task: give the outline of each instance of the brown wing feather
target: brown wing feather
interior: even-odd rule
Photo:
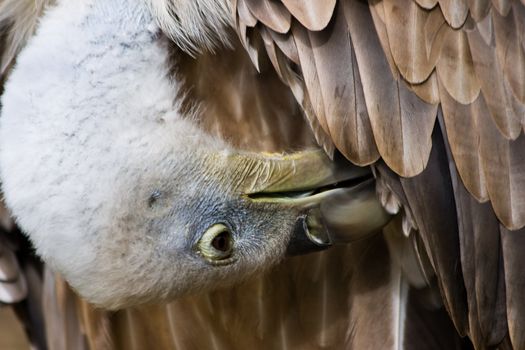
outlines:
[[[521,349],[525,348],[525,334],[524,330],[525,318],[525,298],[523,298],[523,291],[525,287],[525,280],[523,272],[523,266],[525,266],[525,256],[523,252],[525,248],[525,230],[521,230],[512,232],[501,226],[502,236],[502,244],[505,275],[505,279],[507,307],[507,314],[510,338],[512,344],[515,349]]]
[[[506,299],[505,294],[504,274],[499,224],[498,220],[489,203],[481,203],[470,195],[459,178],[457,170],[453,163],[449,164],[454,191],[458,216],[461,262],[465,285],[468,307],[469,334],[477,349],[488,346],[495,346],[501,343],[508,333],[505,303]],[[449,143],[445,142],[448,156],[452,157]],[[443,121],[441,118],[441,124],[445,140],[447,139]]]
[[[326,119],[325,108],[315,58],[309,33],[304,27],[295,24],[292,31],[298,51],[299,60],[302,70],[302,75],[304,79],[304,83],[306,88],[305,92],[309,95],[309,99],[319,122],[325,133],[329,134],[329,129]]]
[[[511,229],[516,230],[523,226],[525,219],[525,155],[523,151],[525,148],[525,135],[522,134],[516,141],[506,140],[499,132],[488,114],[488,109],[482,98],[479,102],[473,106],[476,110],[477,122],[480,127],[480,151],[483,168],[485,173],[488,192],[494,209],[499,219]]]
[[[438,3],[438,0],[416,0],[415,2],[420,6],[423,8],[427,9],[431,9],[435,7]]]
[[[279,33],[286,33],[290,29],[291,21],[291,15],[281,3],[269,0],[243,0],[242,2],[246,4],[248,9],[255,18],[260,21],[271,29]]]
[[[323,30],[331,19],[337,0],[313,0],[309,1],[295,0],[282,0],[282,2],[288,9],[294,17],[308,29],[314,31]]]
[[[377,160],[379,156],[376,148],[368,115],[354,51],[352,44],[348,37],[340,35],[348,25],[343,12],[340,7],[331,26],[340,27],[340,30],[316,32],[310,32],[307,39],[312,46],[311,57],[314,62],[310,65],[301,64],[308,91],[312,91],[308,84],[307,71],[314,70],[319,86],[317,91],[321,95],[315,95],[321,102],[316,105],[324,110],[317,114],[323,116],[320,120],[324,122],[326,130],[339,150],[355,163],[361,165],[367,165]],[[334,61],[349,62],[345,65],[341,65],[336,69],[329,70],[321,68]],[[301,43],[302,35],[297,35],[298,45],[301,49],[303,59],[308,52]],[[312,94],[310,94],[312,103]],[[354,83],[348,84],[349,81]]]
[[[445,90],[441,95],[441,100],[444,119],[453,158],[457,166],[461,179],[466,187],[473,196],[481,202],[485,202],[489,199],[484,170],[482,166],[481,158],[478,150],[480,134],[478,126],[472,110],[472,106],[468,105],[463,105],[454,100]]]
[[[511,0],[493,0],[492,3],[493,7],[503,16],[506,16],[510,10],[512,2]]]
[[[438,55],[427,55],[426,51],[420,49],[426,45],[426,41],[429,36],[426,31],[413,30],[413,28],[426,28],[426,24],[433,13],[440,13],[439,8],[435,8],[430,12],[423,9],[414,2],[408,2],[401,0],[386,0],[379,3],[383,5],[385,25],[387,30],[387,35],[391,52],[400,72],[407,81],[413,84],[425,82],[433,70],[438,57]]]
[[[254,27],[257,23],[257,18],[253,15],[248,7],[247,2],[246,0],[237,0],[237,12],[240,18],[242,23],[246,26],[250,27]]]
[[[500,222],[508,229],[515,230],[525,226],[525,166],[523,129],[525,118],[524,94],[525,90],[525,6],[518,1],[418,0],[413,3],[393,0],[373,1],[367,9],[363,2],[339,0],[331,21],[319,32],[307,34],[309,27],[291,11],[292,15],[305,30],[297,29],[281,35],[298,40],[296,34],[309,39],[301,41],[302,53],[296,70],[306,81],[303,94],[316,97],[310,101],[320,123],[342,153],[355,163],[366,150],[357,148],[351,153],[344,135],[333,133],[332,125],[345,125],[356,130],[346,131],[346,138],[354,138],[358,133],[356,124],[344,124],[349,112],[338,109],[327,109],[337,98],[334,87],[346,86],[355,95],[344,99],[354,102],[360,95],[355,83],[360,83],[377,151],[389,167],[400,175],[417,177],[403,179],[398,191],[422,236],[448,309],[458,328],[468,334],[478,347],[494,346],[503,341],[504,346],[522,347],[525,322],[517,311],[523,307],[515,297],[523,290],[517,267],[503,273],[503,263],[518,258],[505,241],[505,233],[499,227]],[[441,126],[448,155],[435,157],[431,169],[426,170],[437,103],[443,111]],[[436,212],[443,221],[444,209],[450,219],[457,215],[457,223],[435,221]],[[449,194],[441,195],[430,188],[433,181]],[[348,28],[340,25],[340,9],[343,8]],[[448,188],[440,181],[451,175]],[[453,161],[449,170],[447,160]],[[512,283],[511,291],[504,292]],[[513,302],[507,301],[511,293]]]
[[[461,27],[464,23],[467,17],[468,13],[468,6],[464,0],[439,0],[439,5],[447,22],[451,27],[456,29]]]
[[[488,140],[479,143],[478,138],[484,135],[512,140],[519,136],[524,125],[525,63],[524,39],[525,7],[517,1],[487,1],[442,0],[437,4],[433,2],[405,2],[394,0],[372,2],[368,10],[362,1],[339,1],[333,12],[337,14],[343,9],[347,20],[347,28],[339,24],[340,15],[335,15],[322,31],[307,35],[308,28],[301,18],[295,17],[298,23],[294,30],[282,35],[300,40],[302,53],[299,62],[289,54],[290,59],[300,66],[297,71],[305,81],[303,95],[308,95],[310,107],[324,131],[350,160],[358,164],[364,164],[363,159],[370,159],[376,148],[380,156],[394,171],[403,176],[414,176],[425,168],[431,146],[430,135],[435,119],[435,104],[442,103],[449,130],[454,124],[464,129],[449,131],[451,148],[461,177],[469,191],[480,200],[487,200],[488,194],[499,218],[507,228],[525,227],[525,219],[521,214],[520,197],[522,189],[512,183],[521,179],[521,167],[512,165],[507,177],[515,180],[503,181],[493,177],[502,171],[492,169],[498,167],[488,150],[478,145],[496,142]],[[351,117],[347,110],[332,107],[339,97],[331,83],[346,87],[345,91],[353,92],[356,98],[344,97],[353,106],[363,106],[354,102],[359,98],[361,88],[375,144],[369,141],[356,148],[340,133],[331,133],[340,125],[345,125],[347,139],[354,139],[356,135],[369,135],[365,130],[357,130],[365,121]],[[472,119],[476,115],[469,106],[478,104],[481,97],[485,102],[490,118],[496,126],[495,134],[488,133],[492,125],[483,128]],[[347,120],[361,120],[361,123],[348,123]],[[469,131],[465,141],[460,134]],[[336,40],[339,48],[329,46]],[[313,43],[312,37],[324,38]],[[485,183],[490,183],[490,192]]]
[[[498,19],[494,21],[497,34],[500,30],[507,35],[506,41],[505,56],[503,63],[503,70],[512,89],[513,94],[521,103],[525,103],[525,55],[523,43],[525,35],[523,31],[523,21],[525,21],[525,11],[522,5],[515,4],[511,9],[509,14],[502,18],[497,15],[493,16]]]
[[[501,252],[499,223],[488,203],[481,204],[471,197],[460,181],[456,181],[456,199],[458,210],[461,252],[461,259],[469,307],[469,323],[470,333],[477,347],[481,348],[486,345],[495,346],[502,341],[507,332],[505,301],[504,272]]]
[[[506,92],[505,85],[505,77],[496,57],[496,52],[486,42],[483,37],[479,29],[468,33],[470,48],[472,52],[474,67],[479,79],[483,96],[484,97],[492,117],[503,136],[509,139],[515,139],[521,132],[522,127],[520,118],[515,112],[512,106],[512,100],[515,98]],[[491,22],[491,16],[487,16],[487,20]]]
[[[467,3],[469,8],[469,12],[473,19],[477,22],[483,20],[487,15],[491,7],[491,1],[489,0],[467,0]]]
[[[367,6],[358,2],[346,2],[344,8],[346,17],[354,48],[368,113],[375,139],[379,152],[387,164],[398,173],[408,176],[419,173],[426,163],[430,150],[429,136],[434,123],[436,107],[426,103],[408,91],[404,84],[394,79],[376,34],[368,29],[373,27],[373,21]],[[385,114],[390,117],[384,119]]]
[[[440,81],[448,93],[458,102],[464,104],[470,104],[476,99],[480,91],[480,86],[476,73],[475,75],[474,67],[466,33],[459,30],[453,30],[445,27],[444,42],[436,68]]]

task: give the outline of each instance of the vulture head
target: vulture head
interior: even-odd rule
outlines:
[[[232,283],[276,263],[286,255],[361,237],[383,225],[388,220],[377,200],[369,171],[343,162],[332,162],[320,149],[291,154],[258,154],[237,150],[201,130],[191,116],[180,113],[178,82],[170,73],[172,59],[149,7],[136,0],[92,0],[88,1],[61,1],[45,15],[36,34],[18,58],[2,100],[0,168],[5,199],[23,230],[28,233],[42,258],[63,275],[78,292],[96,304],[112,308],[163,299]]]

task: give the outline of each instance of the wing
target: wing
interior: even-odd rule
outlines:
[[[415,0],[351,1],[268,1],[236,0],[236,28],[242,42],[256,66],[262,55],[267,56],[283,81],[288,85],[305,111],[320,144],[329,149],[332,144],[351,161],[359,165],[376,163],[378,176],[404,204],[406,227],[417,227],[437,275],[442,295],[459,331],[470,336],[478,347],[500,344],[508,336],[516,349],[525,347],[525,304],[517,295],[523,295],[525,258],[518,253],[525,248],[525,162],[523,127],[525,122],[525,69],[524,42],[525,7],[518,1]]]
[[[266,53],[282,79],[289,85],[311,120],[320,140],[333,143],[348,159],[359,165],[371,164],[381,157],[394,172],[407,178],[421,173],[427,164],[431,148],[431,136],[436,120],[438,105],[442,108],[451,151],[460,176],[469,192],[482,203],[490,200],[500,221],[511,230],[525,226],[525,186],[521,131],[525,122],[525,70],[524,41],[525,7],[517,1],[494,2],[497,6],[488,1],[470,1],[472,9],[462,0],[408,2],[397,0],[374,1],[372,5],[358,1],[311,2],[307,5],[294,1],[263,1],[237,0],[237,29],[243,43],[257,65],[258,56],[253,52]]]

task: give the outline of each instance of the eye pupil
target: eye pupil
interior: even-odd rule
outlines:
[[[231,242],[230,235],[228,231],[223,231],[215,237],[212,241],[212,246],[219,251],[223,252],[227,252],[230,248]]]

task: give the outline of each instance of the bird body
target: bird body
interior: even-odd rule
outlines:
[[[110,308],[157,302],[242,282],[240,286],[183,299],[164,306],[122,311],[114,316],[75,301],[59,279],[48,284],[48,324],[56,324],[64,307],[82,316],[76,331],[83,329],[91,347],[127,347],[145,342],[127,339],[148,317],[167,318],[170,332],[149,329],[146,334],[161,334],[165,347],[242,347],[259,342],[273,347],[432,348],[461,348],[460,336],[468,335],[476,347],[524,348],[521,249],[523,243],[521,206],[523,166],[521,124],[512,118],[505,121],[494,97],[499,93],[509,100],[508,116],[519,116],[521,105],[520,84],[508,72],[495,84],[486,83],[499,72],[490,71],[483,57],[495,58],[493,69],[510,70],[501,48],[513,52],[500,33],[518,34],[522,5],[514,2],[477,13],[478,8],[420,3],[336,1],[299,4],[293,1],[186,1],[92,0],[88,1],[60,1],[43,16],[36,33],[18,57],[4,89],[0,130],[0,170],[6,202],[22,229],[29,234],[39,254],[88,300]],[[310,257],[282,258],[296,248],[329,250]],[[456,329],[438,312],[437,289]],[[306,123],[324,151],[311,149]],[[301,150],[290,153],[263,153],[264,147],[281,152],[294,143]],[[206,339],[199,339],[191,325],[199,325],[208,331]],[[333,156],[335,147],[358,167]],[[241,336],[244,323],[253,325],[253,334]],[[236,30],[246,54],[236,43],[230,27]],[[303,109],[306,125],[297,118],[297,105]],[[486,18],[494,23],[494,34],[487,33]],[[251,93],[257,103],[247,105],[244,97]],[[256,309],[255,324],[244,321]],[[501,18],[513,19],[515,26],[505,26]],[[399,48],[407,41],[413,46],[405,52]],[[176,315],[186,315],[190,321],[185,325]],[[218,64],[231,58],[239,65]],[[521,45],[516,51],[519,74]],[[396,217],[380,234],[376,234],[391,218]],[[349,247],[328,248],[344,241]],[[414,32],[424,27],[425,38]],[[413,17],[399,14],[404,7]],[[212,317],[224,318],[212,326]],[[220,92],[221,83],[231,88]],[[275,73],[288,87],[278,83]]]

